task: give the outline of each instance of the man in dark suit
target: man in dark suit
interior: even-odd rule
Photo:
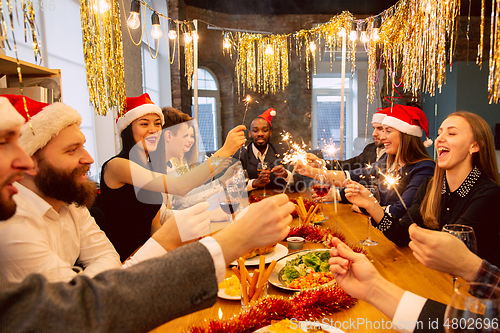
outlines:
[[[232,157],[240,160],[243,168],[248,172],[249,180],[247,187],[248,191],[260,188],[279,190],[284,190],[288,181],[289,183],[289,188],[298,190],[303,187],[302,178],[298,173],[292,176],[292,172],[283,166],[282,161],[286,150],[283,146],[271,143],[269,141],[272,134],[272,128],[271,121],[276,113],[275,109],[270,108],[251,122],[249,135],[253,141],[248,146],[241,148]],[[258,164],[266,161],[268,167],[266,170],[258,171]]]
[[[359,168],[364,168],[367,164],[372,164],[382,159],[386,156],[384,144],[380,139],[380,135],[383,130],[382,122],[386,115],[387,111],[386,109],[379,111],[373,115],[372,120],[373,131],[372,136],[374,141],[365,146],[361,154],[346,160],[340,161],[337,163],[326,164],[326,162],[320,159],[313,154],[308,154],[307,157],[310,161],[316,161],[318,167],[325,166],[329,169],[338,170],[340,165],[342,169],[347,171]]]

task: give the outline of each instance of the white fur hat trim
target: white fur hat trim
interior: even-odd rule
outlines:
[[[381,124],[384,119],[387,115],[382,113],[374,113],[372,117],[372,124],[375,123],[379,123]]]
[[[46,146],[51,139],[59,134],[60,131],[74,124],[80,125],[82,121],[80,114],[76,110],[65,104],[58,102],[45,107],[35,115],[30,117],[33,130],[33,134],[28,123],[23,125],[19,142],[29,156],[31,156],[40,149]]]
[[[8,99],[4,97],[0,97],[0,130],[7,130],[12,128],[15,126],[22,125],[25,121],[24,117],[20,115],[18,111],[13,107],[11,103]]]
[[[390,126],[398,130],[399,131],[413,136],[422,137],[423,132],[421,127],[417,125],[411,125],[408,123],[404,121],[394,117],[390,116],[387,116],[383,119],[382,124],[385,125]]]
[[[143,104],[128,111],[122,117],[118,119],[116,125],[119,132],[120,133],[135,120],[147,114],[154,113],[159,115],[161,119],[163,126],[164,122],[164,117],[161,108],[160,108],[154,104],[148,104]]]

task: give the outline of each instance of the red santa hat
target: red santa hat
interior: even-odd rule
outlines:
[[[386,109],[378,110],[379,111],[372,115],[372,125],[373,123],[377,123],[381,124],[383,120],[387,115],[390,111],[390,108],[384,108]]]
[[[9,97],[14,95],[2,95],[0,98],[0,120],[1,118],[0,127],[0,131],[8,130],[16,126],[21,125],[26,121],[17,111],[12,105],[10,101]]]
[[[272,126],[271,123],[272,118],[276,115],[276,111],[274,108],[270,108],[265,111],[265,112],[258,116],[264,119],[268,122],[270,126]]]
[[[124,112],[123,116],[117,119],[117,128],[120,133],[135,120],[147,114],[154,113],[159,115],[161,119],[163,126],[164,122],[164,117],[161,109],[152,102],[149,95],[145,92],[143,95],[136,97],[127,97],[125,103],[124,108]]]
[[[24,124],[21,130],[21,135],[19,143],[30,157],[37,151],[46,146],[49,141],[65,128],[74,124],[80,125],[82,120],[81,116],[76,110],[65,104],[60,102],[52,104],[42,103],[20,95],[3,95],[7,96],[13,106],[21,116],[27,119],[25,103],[30,117],[31,128],[28,122]]]
[[[428,122],[425,113],[420,109],[416,107],[399,105],[394,105],[393,107],[384,109],[385,110],[389,109],[387,116],[383,119],[382,124],[395,128],[399,131],[413,136],[422,137],[423,134],[422,129],[426,134],[426,139],[423,146],[428,147],[432,145],[432,140],[428,138],[429,131],[428,126]]]

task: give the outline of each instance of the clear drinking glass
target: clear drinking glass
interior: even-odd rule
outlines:
[[[453,235],[458,238],[465,243],[469,250],[476,254],[477,251],[477,244],[476,237],[474,231],[472,227],[466,225],[454,224],[447,224],[443,226],[442,231],[449,233]],[[453,280],[453,287],[455,290],[455,286],[457,278],[456,276],[452,276]]]
[[[490,284],[469,282],[461,284],[455,289],[449,304],[447,306],[444,319],[444,330],[449,333],[454,332],[500,332],[499,326],[500,316],[500,288]]]
[[[367,216],[367,230],[368,228],[367,234],[368,234],[366,239],[359,242],[359,244],[360,244],[364,246],[374,246],[379,245],[377,241],[371,239],[371,217],[365,208],[359,207],[360,211],[366,216]],[[371,193],[370,197],[374,197],[379,203],[380,198],[378,190],[378,187],[375,185],[366,185],[365,188]]]

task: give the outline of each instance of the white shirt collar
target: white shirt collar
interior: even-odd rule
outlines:
[[[266,149],[263,154],[257,149],[253,143],[252,144],[252,151],[255,157],[262,162],[264,161],[269,148],[269,143],[266,148]]]
[[[32,208],[35,209],[40,216],[44,216],[50,212],[49,216],[53,218],[55,216],[50,216],[50,215],[57,214],[59,217],[59,213],[56,212],[51,205],[37,194],[28,188],[16,182],[15,186],[18,190],[20,195],[26,197],[29,201]],[[65,203],[62,208],[61,212],[65,211],[63,208],[68,205]]]

